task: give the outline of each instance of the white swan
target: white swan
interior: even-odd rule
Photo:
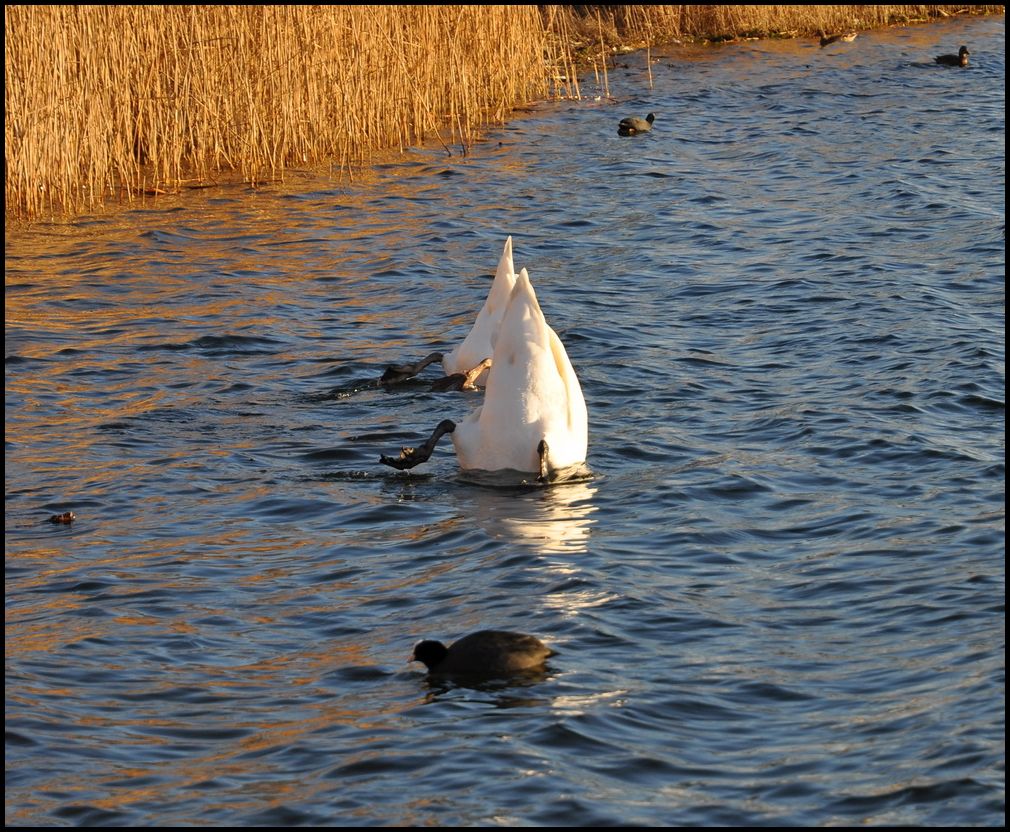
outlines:
[[[487,298],[466,338],[451,351],[443,357],[442,363],[446,375],[461,373],[466,374],[475,368],[483,361],[491,357],[493,350],[492,339],[500,324],[516,280],[512,251],[512,237],[508,236],[498,264],[495,277]],[[480,386],[486,383],[487,372],[482,372],[474,382]]]
[[[484,403],[458,425],[451,435],[460,465],[465,470],[495,471],[508,469],[523,472],[559,471],[585,462],[588,444],[588,415],[580,384],[562,343],[543,315],[527,272],[524,268],[516,280],[494,340],[492,362],[486,386]],[[541,441],[546,443],[545,453],[538,452]]]
[[[460,467],[466,471],[535,473],[540,481],[563,478],[577,472],[586,459],[588,443],[588,413],[579,381],[560,339],[545,320],[525,268],[516,279],[494,340],[493,353],[483,404],[458,425],[448,419],[442,421],[420,448],[403,448],[398,458],[382,456],[380,462],[405,471],[427,460],[441,436],[451,432]]]

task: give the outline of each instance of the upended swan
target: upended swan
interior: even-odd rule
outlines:
[[[461,469],[468,471],[513,471],[536,474],[542,482],[585,462],[588,444],[588,414],[579,381],[560,339],[545,320],[527,272],[524,268],[516,279],[493,341],[492,361],[486,385],[484,403],[457,425],[450,420],[443,420],[421,448],[404,448],[398,458],[382,456],[380,462],[404,470],[427,460],[439,438],[450,432]]]
[[[452,436],[461,467],[466,470],[512,470],[543,473],[543,464],[553,472],[585,462],[588,443],[588,415],[580,384],[562,343],[543,315],[527,272],[524,268],[518,276],[496,336],[484,403],[459,424]],[[546,443],[546,452],[537,449],[540,442]]]
[[[483,361],[491,357],[493,352],[492,339],[500,324],[516,280],[512,249],[512,236],[506,240],[489,294],[470,331],[461,343],[443,357],[442,364],[446,375],[469,372]],[[486,382],[487,374],[484,373],[475,380],[478,385]]]
[[[399,384],[417,375],[430,364],[441,361],[445,376],[432,384],[433,390],[474,390],[485,385],[488,375],[487,369],[493,352],[492,339],[500,323],[516,280],[512,251],[512,239],[510,235],[506,241],[489,294],[470,331],[464,339],[448,354],[432,353],[418,362],[389,365],[377,382],[381,386]]]

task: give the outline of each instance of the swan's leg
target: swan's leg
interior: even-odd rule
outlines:
[[[490,368],[492,364],[492,358],[486,358],[475,367],[465,374],[465,378],[462,387],[463,390],[477,390],[475,382],[484,370]]]
[[[380,457],[380,463],[402,470],[409,469],[428,460],[442,434],[454,432],[456,425],[450,420],[443,420],[435,429],[427,441],[418,448],[402,448],[399,457],[395,458],[384,455]]]
[[[429,355],[417,362],[410,364],[391,365],[387,367],[379,381],[384,384],[394,384],[402,382],[422,372],[428,365],[442,360],[442,354],[436,352]]]
[[[549,448],[545,439],[542,439],[537,446],[537,451],[539,459],[539,472],[538,481],[544,483],[548,482],[549,478],[548,458]]]
[[[474,390],[478,389],[474,383],[476,379],[483,371],[491,366],[491,359],[487,358],[467,373],[455,373],[436,380],[432,385],[432,390],[436,391],[461,390]]]
[[[466,378],[464,374],[460,373],[454,373],[435,380],[431,383],[431,391],[442,392],[454,390],[462,390]]]

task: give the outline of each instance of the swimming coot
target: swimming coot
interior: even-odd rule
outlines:
[[[629,136],[650,131],[652,127],[655,117],[654,113],[649,113],[645,119],[634,117],[625,118],[619,123],[618,134],[622,136]]]
[[[950,54],[935,56],[936,63],[947,66],[952,66],[967,67],[970,53],[967,47],[962,45],[959,50],[958,55],[950,55]]]
[[[556,653],[533,636],[508,631],[482,630],[459,639],[448,648],[439,641],[423,640],[415,646],[411,660],[421,662],[427,666],[429,673],[462,676],[493,677],[540,669],[547,658]]]

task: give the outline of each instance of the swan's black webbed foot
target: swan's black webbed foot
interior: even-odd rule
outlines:
[[[544,438],[538,443],[537,450],[539,461],[539,475],[537,478],[537,482],[545,483],[549,481],[549,471],[547,459],[548,459],[549,447]]]
[[[430,364],[441,361],[443,357],[441,353],[430,353],[429,355],[417,362],[410,364],[391,365],[386,368],[379,381],[383,384],[396,384],[407,380],[420,373]]]
[[[429,459],[438,441],[444,434],[454,432],[456,425],[450,420],[446,419],[439,423],[427,441],[418,448],[402,448],[399,457],[380,456],[381,463],[400,470],[407,470]]]
[[[454,373],[435,380],[431,385],[431,390],[436,392],[457,391],[464,390],[463,386],[466,379],[466,375],[462,373]]]

